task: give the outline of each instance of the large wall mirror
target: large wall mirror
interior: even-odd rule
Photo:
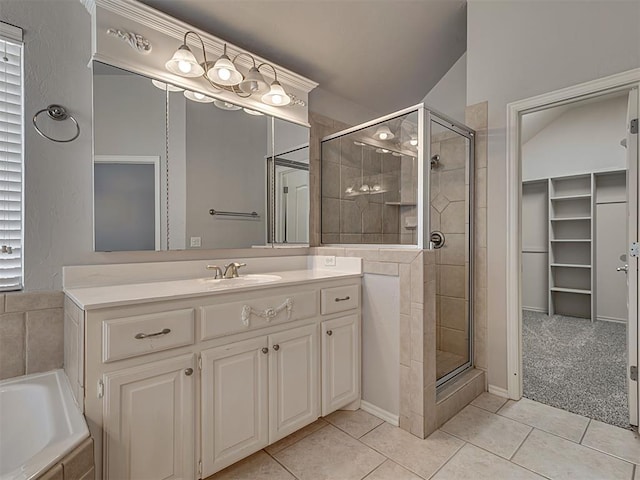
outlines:
[[[95,251],[116,251],[245,248],[276,244],[308,243],[308,128],[192,92],[187,92],[140,75],[94,61],[94,217]]]

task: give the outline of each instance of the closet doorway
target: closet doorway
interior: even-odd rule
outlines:
[[[624,428],[637,424],[637,383],[630,378],[630,367],[637,365],[637,270],[629,274],[629,249],[632,238],[637,240],[638,195],[637,184],[637,136],[630,127],[631,120],[637,117],[637,89],[626,89],[524,113],[520,122],[521,196],[521,321],[522,397]]]

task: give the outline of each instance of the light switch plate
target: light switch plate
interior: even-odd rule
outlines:
[[[201,237],[190,237],[190,247],[201,247]]]
[[[324,257],[324,266],[336,266],[336,257],[334,256],[328,256]]]

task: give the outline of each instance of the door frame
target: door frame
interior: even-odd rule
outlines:
[[[155,251],[161,250],[161,205],[160,160],[160,156],[145,156],[123,155],[94,155],[94,164],[152,164],[154,167],[154,180],[155,190],[154,199],[155,221]],[[93,231],[94,241],[94,251],[95,249],[95,224]],[[95,204],[94,207],[94,224],[95,222]],[[95,194],[94,201],[95,203]]]
[[[522,190],[520,133],[521,135],[521,118],[525,114],[585,99],[634,88],[640,88],[640,68],[639,68],[521,100],[508,104],[506,129],[507,145],[507,156],[506,169],[508,194],[507,205],[507,275],[506,279],[507,325],[507,373],[508,397],[518,401],[522,396],[523,388],[522,365],[522,346],[521,247],[522,243],[521,224],[521,204]]]

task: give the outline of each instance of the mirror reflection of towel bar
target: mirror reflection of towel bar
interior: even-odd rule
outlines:
[[[237,212],[223,211],[219,211],[214,209],[210,209],[209,214],[213,216],[232,216],[243,217],[256,218],[260,218],[260,216],[256,211],[250,212]]]

